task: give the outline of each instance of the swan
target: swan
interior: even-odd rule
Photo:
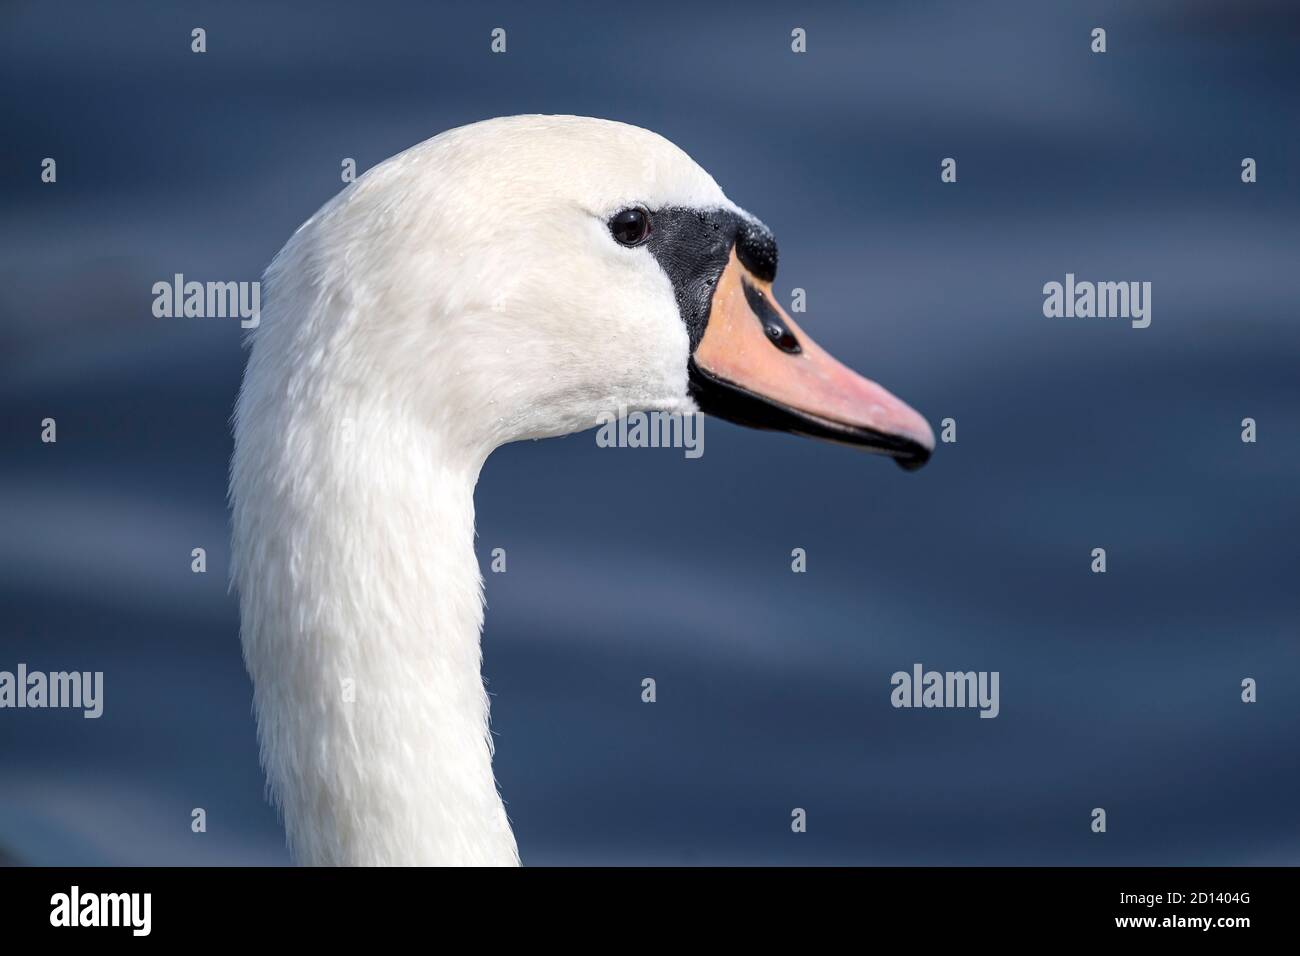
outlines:
[[[797,433],[884,453],[911,470],[927,460],[935,442],[927,420],[892,394],[832,359],[782,310],[772,293],[778,249],[766,225],[728,200],[715,181],[680,149],[655,133],[609,120],[535,115],[493,119],[444,132],[369,169],[298,228],[265,272],[261,320],[248,336],[249,355],[233,418],[231,587],[239,592],[242,653],[252,684],[261,760],[295,860],[307,865],[518,865],[519,853],[493,774],[488,700],[481,676],[482,581],[474,547],[473,492],[482,464],[497,445],[588,430],[615,409],[710,414],[751,426]]]

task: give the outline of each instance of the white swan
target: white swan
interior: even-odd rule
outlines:
[[[766,227],[730,202],[711,177],[666,139],[629,125],[577,117],[522,116],[492,120],[443,133],[372,168],[300,227],[271,264],[236,414],[230,489],[233,514],[233,583],[240,593],[242,648],[253,683],[262,759],[296,859],[309,864],[518,864],[517,848],[492,773],[487,699],[480,673],[482,583],[474,549],[473,489],[484,459],[500,444],[585,430],[613,410],[705,411],[755,426],[792,431],[883,451],[910,468],[925,462],[934,443],[926,420],[889,393],[834,361],[783,313],[770,294],[777,249]]]

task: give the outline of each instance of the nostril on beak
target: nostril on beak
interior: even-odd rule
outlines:
[[[763,327],[765,334],[770,342],[779,349],[789,354],[798,354],[803,351],[798,339],[785,323],[780,314],[771,306],[763,292],[742,279],[742,286],[745,297],[750,309]]]
[[[755,278],[761,281],[771,282],[775,278],[777,263],[777,248],[774,236],[768,228],[757,220],[743,220],[738,228],[736,240],[736,252],[738,260]]]

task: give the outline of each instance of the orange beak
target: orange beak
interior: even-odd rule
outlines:
[[[903,468],[911,470],[924,466],[935,446],[931,427],[921,415],[881,386],[846,367],[810,339],[774,300],[770,282],[758,279],[742,265],[733,249],[712,297],[707,324],[690,362],[691,389],[697,404],[706,413],[752,427],[785,431],[859,447],[891,456]]]

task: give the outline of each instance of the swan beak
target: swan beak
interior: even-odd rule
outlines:
[[[934,449],[934,434],[926,419],[880,385],[857,374],[819,347],[780,307],[772,293],[770,281],[759,280],[739,262],[734,250],[713,294],[707,324],[689,365],[692,396],[703,412],[744,425],[794,433],[853,446],[890,456],[904,469],[913,470],[925,464]]]

